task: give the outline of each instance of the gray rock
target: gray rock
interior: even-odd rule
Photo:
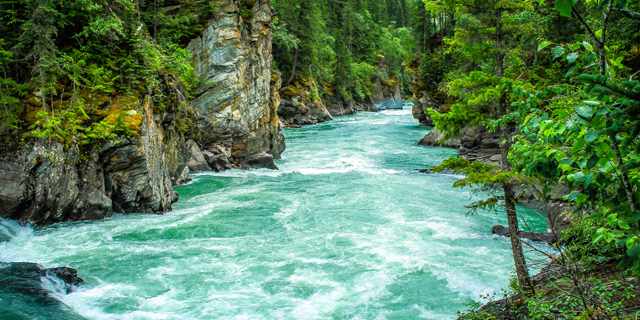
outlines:
[[[186,142],[187,147],[191,150],[192,158],[187,162],[187,166],[188,166],[191,172],[211,171],[212,169],[209,164],[205,157],[205,156],[198,146],[192,139]],[[211,152],[205,151],[206,152],[210,153]]]
[[[209,22],[202,36],[192,40],[187,49],[192,53],[192,63],[197,74],[215,84],[201,86],[198,96],[191,102],[196,114],[197,128],[194,139],[202,151],[211,151],[216,157],[214,164],[208,163],[212,170],[227,170],[230,164],[237,167],[243,167],[252,156],[264,153],[271,153],[276,159],[284,150],[284,140],[278,129],[278,110],[281,100],[273,94],[279,86],[272,77],[271,66],[272,8],[268,0],[242,2],[231,0],[219,0],[213,17]],[[221,160],[216,146],[230,150],[230,157]],[[241,15],[239,5],[252,11],[248,19]],[[197,161],[201,169],[206,168],[199,158]]]
[[[552,232],[535,233],[527,232],[520,231],[520,238],[529,240],[536,241],[545,242],[549,244],[553,244],[557,242],[561,238],[561,234]],[[501,225],[497,225],[492,228],[492,233],[501,236],[510,237],[509,229]]]
[[[418,144],[424,146],[440,146],[452,148],[460,148],[461,144],[459,139],[451,139],[445,140],[443,135],[440,131],[436,129],[432,129],[422,138]]]

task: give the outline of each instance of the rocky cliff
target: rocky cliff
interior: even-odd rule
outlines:
[[[95,145],[71,146],[54,139],[43,139],[23,138],[21,143],[12,143],[5,140],[0,158],[0,216],[22,222],[43,225],[70,220],[96,220],[111,216],[114,212],[125,213],[161,213],[171,210],[171,204],[178,200],[178,196],[171,187],[178,183],[185,173],[185,164],[190,155],[182,143],[184,139],[176,124],[177,110],[172,106],[160,112],[155,112],[150,99],[116,97],[98,104],[98,112],[107,114],[129,108],[127,116],[137,130],[130,137],[123,137]]]
[[[273,10],[268,0],[239,1],[231,0],[217,0],[214,18],[208,21],[208,26],[204,31],[202,36],[192,40],[187,49],[192,53],[192,62],[198,74],[208,80],[208,85],[201,86],[200,93],[192,102],[196,120],[195,122],[194,143],[189,143],[196,156],[191,163],[197,162],[199,166],[189,166],[196,171],[213,169],[217,171],[233,168],[275,168],[273,160],[279,158],[285,148],[284,139],[278,129],[278,99],[272,100],[271,69],[272,56],[270,52],[272,36],[271,22],[273,14]]]
[[[312,80],[306,78],[302,78],[293,82],[289,85],[278,90],[281,98],[281,104],[278,113],[286,127],[296,128],[305,125],[310,125],[329,121],[333,119],[326,106],[319,96],[317,84]],[[277,74],[274,78],[274,85],[281,86],[281,81]]]
[[[192,40],[187,49],[192,53],[192,64],[199,75],[209,80],[199,90],[194,101],[163,101],[161,105],[153,103],[159,91],[175,91],[172,81],[165,79],[161,88],[139,88],[129,97],[85,95],[91,123],[111,118],[114,124],[125,122],[129,128],[129,134],[112,137],[87,145],[79,145],[54,139],[37,139],[18,131],[2,136],[0,155],[0,216],[40,226],[63,221],[98,220],[119,213],[161,213],[171,210],[171,206],[179,197],[172,187],[189,180],[189,171],[222,170],[233,168],[275,168],[273,161],[285,150],[284,137],[279,133],[277,112],[280,101],[276,90],[271,84],[271,25],[272,9],[268,0],[247,1],[215,0],[215,12],[201,36]],[[29,101],[39,97],[31,97],[24,102],[27,122],[38,107]],[[67,99],[63,90],[56,99]]]

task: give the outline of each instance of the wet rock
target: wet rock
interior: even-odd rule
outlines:
[[[351,100],[346,102],[343,97],[339,95],[330,95],[326,94],[328,95],[324,95],[324,100],[327,109],[332,116],[341,116],[355,114],[356,112],[356,105],[355,101]]]
[[[419,173],[428,174],[433,174],[434,172],[434,170],[430,168],[425,169],[419,170]],[[442,174],[446,174],[453,175],[454,173],[453,171],[449,170],[443,170],[443,171],[438,173]]]
[[[187,147],[189,147],[192,153],[192,157],[187,164],[191,172],[211,171],[212,169],[209,164],[203,152],[193,140],[190,140],[186,142]],[[206,150],[207,154],[212,154]]]
[[[244,168],[265,168],[272,169],[276,170],[277,168],[273,161],[273,155],[265,152],[260,154],[253,155],[247,158],[244,165]]]
[[[561,238],[561,234],[553,232],[548,232],[536,233],[526,232],[520,231],[520,238],[529,240],[534,241],[545,242],[549,244],[553,244],[557,242]],[[510,237],[509,229],[501,225],[497,225],[492,228],[492,233],[501,236]]]
[[[69,293],[75,291],[75,287],[76,287],[85,281],[77,275],[77,270],[67,267],[58,267],[52,268],[42,269],[41,274],[45,276],[52,276],[62,280],[66,284],[67,292]]]
[[[443,135],[440,131],[436,129],[432,129],[422,138],[418,144],[424,146],[440,146],[452,148],[460,148],[461,144],[459,139],[451,139],[445,140]]]
[[[317,94],[317,86],[314,81],[304,78],[293,82],[293,83],[279,90],[281,98],[281,104],[278,113],[286,127],[293,128],[299,127],[305,125],[311,125],[333,120],[333,116],[327,109],[327,107]]]
[[[77,277],[77,272],[73,269],[65,267],[44,269],[37,264],[21,262],[15,263],[0,263],[0,310],[0,319],[83,319],[62,302],[55,298],[54,293],[61,294],[69,293],[75,290],[76,286],[83,282],[81,278]],[[46,289],[50,287],[53,291]]]

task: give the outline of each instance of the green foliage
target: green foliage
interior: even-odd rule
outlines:
[[[375,73],[382,56],[386,63],[382,65],[387,73],[402,79],[407,83],[403,63],[410,58],[413,50],[414,42],[411,29],[407,27],[410,15],[405,0],[330,0],[314,1],[292,0],[277,0],[272,2],[276,10],[276,18],[273,23],[274,67],[283,73],[284,87],[297,79],[308,78],[318,83],[330,84],[334,92],[338,94],[345,100],[355,99],[362,102],[371,92],[374,87]]]
[[[212,3],[186,1],[175,7],[167,7],[163,0],[102,2],[90,0],[20,0],[0,8],[0,32],[4,33],[0,46],[0,62],[2,66],[0,82],[0,133],[10,129],[29,129],[34,137],[59,139],[69,144],[78,144],[97,139],[107,139],[119,135],[131,134],[126,126],[114,124],[114,120],[94,119],[96,106],[84,104],[86,95],[103,96],[112,98],[133,95],[143,96],[153,87],[153,100],[162,104],[164,91],[169,93],[178,106],[183,106],[202,82],[195,74],[184,46],[191,39],[201,34],[206,20],[216,10]],[[40,107],[31,120],[22,118],[33,107]]]

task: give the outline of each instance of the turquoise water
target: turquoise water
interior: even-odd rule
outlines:
[[[491,226],[507,221],[502,216],[487,212],[465,218],[470,192],[451,188],[456,176],[417,174],[418,170],[438,163],[444,158],[455,155],[455,150],[417,146],[416,142],[427,132],[426,128],[417,126],[408,109],[341,117],[329,123],[284,131],[288,148],[277,164],[280,171],[258,170],[197,174],[191,184],[177,188],[181,198],[174,211],[163,215],[138,215],[118,216],[104,221],[63,224],[36,230],[12,225],[11,241],[0,243],[0,261],[32,261],[48,266],[68,265],[76,269],[87,282],[72,294],[53,293],[77,313],[89,319],[454,319],[457,311],[484,295],[500,291],[508,286],[512,263],[508,239],[491,236]],[[538,232],[545,229],[544,220],[530,211],[523,211]]]

